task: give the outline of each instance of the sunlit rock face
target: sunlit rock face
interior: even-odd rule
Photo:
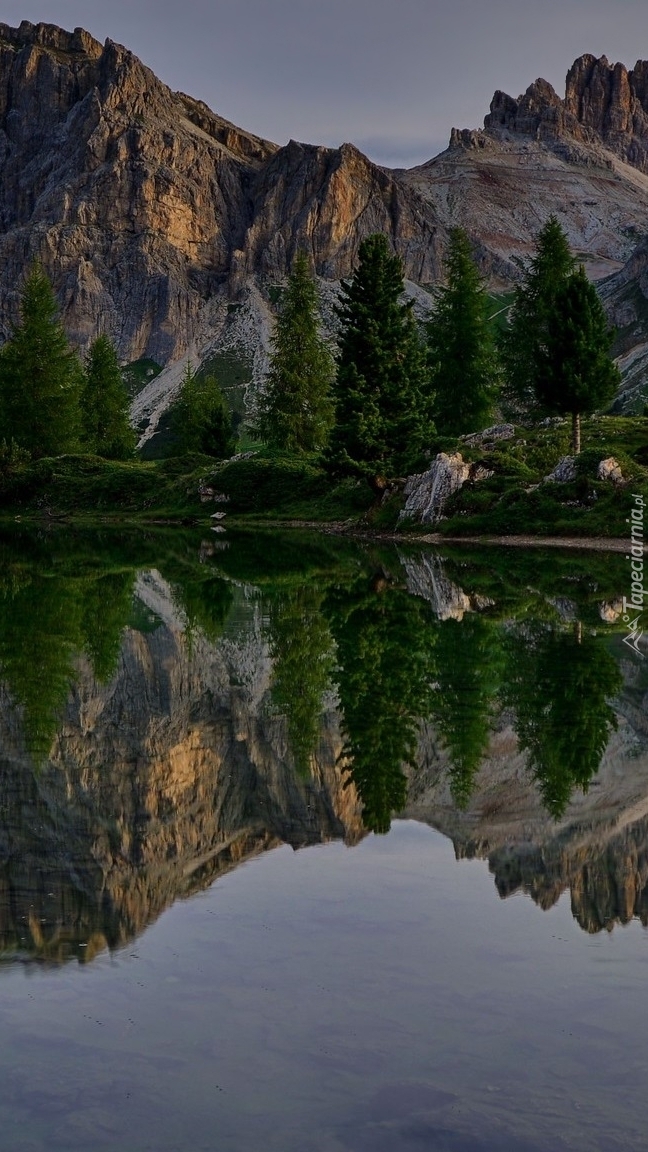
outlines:
[[[104,947],[116,948],[132,939],[177,898],[191,894],[243,860],[282,843],[298,848],[338,838],[353,843],[364,833],[354,786],[344,787],[345,771],[337,762],[342,747],[335,712],[324,713],[309,777],[303,780],[294,770],[283,718],[273,715],[266,696],[270,666],[267,647],[252,619],[244,640],[210,644],[198,633],[184,636],[163,580],[149,575],[138,590],[167,617],[150,633],[126,630],[118,670],[108,685],[99,685],[83,660],[61,727],[46,763],[36,766],[24,747],[20,716],[5,692],[0,699],[0,804],[3,816],[0,838],[0,944],[5,955],[35,955],[57,961],[73,955],[86,960]]]
[[[150,356],[164,366],[190,353],[195,359],[235,338],[254,343],[269,320],[264,287],[284,277],[298,249],[307,251],[316,275],[332,284],[352,273],[361,241],[375,231],[386,234],[403,261],[406,278],[422,286],[439,282],[450,229],[458,224],[468,230],[481,268],[493,284],[508,284],[520,274],[514,259],[531,251],[539,225],[554,211],[593,276],[619,269],[644,233],[648,199],[645,64],[632,71],[584,56],[571,69],[564,101],[545,81],[537,81],[517,100],[497,92],[483,131],[454,131],[448,151],[411,171],[383,169],[347,143],[336,150],[293,141],[281,148],[227,122],[191,96],[172,92],[128,50],[108,40],[102,45],[81,29],[68,33],[53,25],[22,23],[18,29],[0,24],[0,333],[6,337],[17,314],[19,280],[31,260],[40,259],[54,283],[70,337],[83,348],[107,323],[124,361]],[[229,315],[228,303],[235,300],[243,307],[240,316]]]

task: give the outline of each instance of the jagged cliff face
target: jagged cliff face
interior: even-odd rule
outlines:
[[[524,95],[515,100],[501,91],[495,93],[489,114],[485,119],[486,130],[496,134],[503,129],[512,133],[532,136],[549,142],[567,137],[595,146],[602,144],[621,159],[644,173],[648,172],[648,63],[640,60],[630,72],[621,62],[611,65],[605,56],[599,58],[586,54],[577,59],[567,74],[565,98],[561,99],[547,81],[539,79],[529,87]]]
[[[154,574],[139,579],[138,594],[161,621],[152,632],[125,631],[118,671],[108,685],[97,684],[86,662],[78,662],[76,684],[47,762],[36,768],[24,746],[20,715],[0,686],[0,953],[59,961],[75,955],[87,960],[106,947],[117,948],[137,935],[176,899],[200,890],[217,876],[255,854],[286,842],[296,848],[337,838],[352,843],[364,834],[355,787],[344,787],[345,771],[338,763],[341,745],[336,712],[325,712],[310,777],[302,780],[293,769],[283,720],[270,712],[266,700],[271,664],[258,622],[251,619],[242,638],[212,645],[199,634],[187,636],[175,613],[170,589]]]
[[[0,245],[0,315],[5,334],[17,311],[17,286],[29,261],[40,259],[56,285],[70,337],[83,345],[106,326],[126,360],[148,355],[165,364],[189,348],[202,328],[204,302],[222,292],[221,306],[207,323],[222,321],[226,302],[253,273],[282,277],[300,245],[312,253],[315,270],[332,279],[350,272],[361,240],[374,231],[388,231],[415,279],[437,278],[441,251],[434,223],[417,202],[416,196],[350,146],[335,150],[291,144],[282,149],[234,127],[191,98],[168,90],[132,53],[108,40],[103,47],[81,29],[69,34],[54,26],[23,23],[18,30],[0,25]]]
[[[557,216],[575,251],[595,280],[618,271],[645,233],[648,216],[648,126],[646,78],[648,67],[640,61],[633,71],[585,55],[577,60],[568,73],[564,100],[542,79],[535,81],[517,100],[497,90],[482,130],[452,130],[449,149],[426,164],[403,174],[403,180],[435,209],[441,226],[462,225],[482,247],[482,265],[502,285],[515,278],[514,259],[530,255],[539,228],[551,213]]]
[[[16,290],[26,265],[39,258],[55,282],[69,335],[82,344],[106,327],[127,359],[148,355],[165,363],[191,342],[202,302],[228,272],[230,250],[241,245],[245,230],[245,205],[249,182],[256,168],[277,150],[274,146],[235,129],[189,98],[173,94],[128,51],[109,41],[103,47],[81,30],[70,35],[52,26],[23,24],[16,30],[0,25],[0,203],[2,274],[0,281],[0,311],[6,333],[8,317],[16,315]]]
[[[409,173],[376,166],[351,145],[332,150],[293,142],[282,148],[233,126],[187,95],[171,92],[128,50],[108,41],[103,46],[81,29],[69,34],[52,25],[22,23],[18,29],[0,26],[0,335],[6,335],[17,314],[19,281],[29,261],[40,258],[56,286],[68,333],[82,347],[101,330],[113,336],[124,361],[149,356],[166,365],[189,352],[195,360],[230,339],[228,301],[243,299],[251,310],[250,332],[266,324],[256,286],[283,278],[298,247],[306,248],[318,276],[334,282],[352,272],[361,239],[378,230],[389,235],[411,281],[429,285],[439,279],[449,228],[459,223],[471,233],[483,270],[495,284],[507,284],[516,276],[515,256],[528,253],[542,220],[555,211],[594,275],[616,270],[628,258],[648,219],[647,65],[638,64],[632,72],[585,55],[570,70],[564,101],[543,81],[536,81],[518,101],[497,92],[483,132],[453,131],[450,150]]]

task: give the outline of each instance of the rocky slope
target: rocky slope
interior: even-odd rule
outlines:
[[[517,100],[497,92],[482,131],[454,130],[447,151],[412,171],[389,171],[372,163],[350,144],[330,149],[292,142],[281,148],[233,126],[187,95],[172,92],[128,50],[108,40],[103,46],[80,28],[70,34],[52,25],[23,22],[18,29],[0,24],[0,333],[6,336],[17,313],[17,288],[26,265],[39,258],[54,281],[70,336],[82,347],[99,331],[108,330],[126,362],[148,356],[164,365],[207,358],[220,348],[243,348],[261,375],[269,323],[268,288],[283,277],[298,247],[307,249],[317,275],[332,285],[351,272],[361,240],[375,230],[386,231],[403,260],[412,289],[438,280],[449,227],[460,223],[471,233],[483,269],[495,286],[509,284],[516,274],[515,257],[529,253],[536,232],[551,211],[557,213],[575,249],[596,277],[619,270],[645,232],[648,218],[648,65],[638,63],[633,71],[584,55],[569,72],[564,100],[539,79]],[[182,374],[172,368],[137,404],[137,421],[156,420]]]

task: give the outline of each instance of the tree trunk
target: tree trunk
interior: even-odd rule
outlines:
[[[572,414],[572,431],[573,451],[576,456],[581,452],[581,420],[579,411]]]

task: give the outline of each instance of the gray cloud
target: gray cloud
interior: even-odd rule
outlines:
[[[215,110],[244,127],[282,143],[291,138],[329,145],[351,140],[382,164],[408,165],[424,161],[447,144],[450,128],[480,125],[495,87],[517,94],[541,74],[562,92],[566,70],[576,56],[589,51],[633,64],[638,55],[648,56],[648,6],[644,0],[529,0],[271,0],[72,0],[0,0],[0,20],[10,23],[43,19],[70,27],[81,25],[103,40],[107,35],[131,48],[169,84],[206,100]]]

